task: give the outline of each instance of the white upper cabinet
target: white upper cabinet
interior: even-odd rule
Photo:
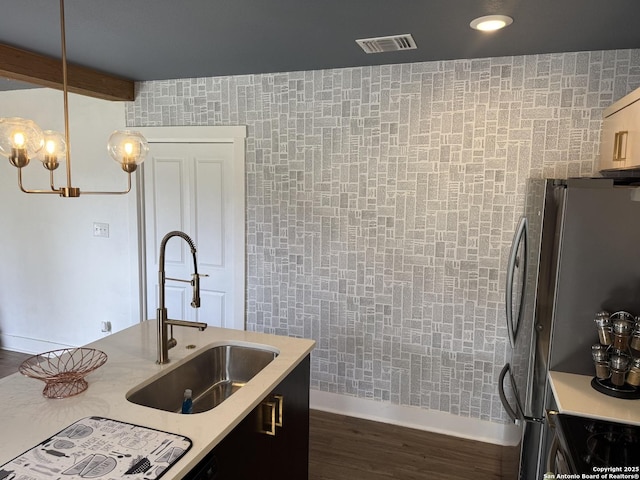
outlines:
[[[640,87],[616,102],[604,111],[604,115],[600,149],[600,171],[640,169]]]

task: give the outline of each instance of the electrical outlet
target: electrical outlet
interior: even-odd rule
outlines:
[[[109,236],[109,224],[107,223],[100,223],[94,222],[93,225],[93,236],[95,237],[99,237],[108,238]]]

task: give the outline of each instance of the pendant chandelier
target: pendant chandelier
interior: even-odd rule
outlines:
[[[61,51],[64,113],[64,134],[48,130],[43,131],[35,122],[21,118],[0,118],[0,155],[7,157],[11,165],[18,169],[18,186],[22,192],[36,194],[55,194],[67,198],[78,197],[82,194],[125,194],[131,191],[131,175],[143,161],[149,149],[146,139],[138,132],[126,130],[113,132],[108,141],[107,150],[111,157],[119,163],[128,176],[128,188],[122,191],[82,191],[77,187],[72,186],[71,170],[67,68],[64,11],[64,0],[60,0]],[[22,169],[28,165],[33,158],[39,159],[49,172],[50,180],[50,189],[28,189],[23,186]],[[66,186],[56,187],[54,180],[54,171],[59,165],[59,160],[64,157],[66,172]]]

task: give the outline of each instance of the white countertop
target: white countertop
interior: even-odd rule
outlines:
[[[635,425],[640,425],[640,400],[619,399],[606,395],[595,390],[590,383],[593,377],[584,375],[571,374],[562,372],[553,371],[549,372],[550,383],[555,397],[559,412],[567,414]]]
[[[78,420],[90,416],[99,416],[187,436],[194,445],[164,476],[167,480],[181,478],[199,462],[223,438],[313,349],[315,341],[211,327],[202,332],[191,328],[175,327],[173,333],[179,344],[169,351],[170,364],[156,365],[156,321],[148,321],[104,338],[87,346],[104,351],[108,356],[107,363],[87,376],[88,390],[68,399],[48,399],[42,396],[43,382],[16,374],[0,379],[0,422],[2,433],[0,437],[0,466]],[[210,411],[191,415],[184,415],[152,409],[128,402],[125,397],[127,392],[149,378],[175,366],[180,360],[207,346],[229,342],[239,344],[262,344],[278,350],[279,354],[275,359],[230,398]],[[185,349],[188,344],[196,345],[196,349]]]

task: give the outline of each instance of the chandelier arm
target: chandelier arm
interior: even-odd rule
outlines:
[[[121,191],[82,191],[82,195],[90,195],[94,194],[101,195],[122,195],[126,194],[130,192],[132,187],[131,177],[131,173],[127,171],[128,185],[127,190]]]
[[[54,175],[53,170],[49,170],[50,176],[50,187],[52,191],[60,191],[55,187],[54,182]]]
[[[25,193],[30,194],[56,194],[61,195],[61,191],[58,189],[52,190],[48,190],[28,189],[24,188],[22,181],[22,168],[18,168],[18,185],[20,190]]]

